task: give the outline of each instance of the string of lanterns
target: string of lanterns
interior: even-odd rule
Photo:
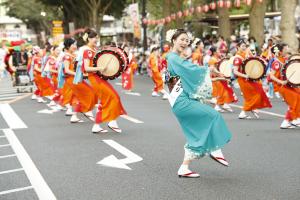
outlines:
[[[207,13],[207,12],[216,10],[217,7],[222,8],[228,8],[228,9],[232,7],[232,1],[230,0],[218,0],[216,4],[216,1],[212,1],[211,3],[203,5],[199,5],[195,7],[192,7],[183,11],[179,11],[176,13],[171,14],[171,15],[161,19],[150,19],[144,18],[142,19],[142,23],[148,25],[152,25],[165,24],[169,23],[177,18],[180,19],[180,18],[189,16],[195,13]],[[241,5],[241,0],[234,0],[234,7],[239,8]],[[243,0],[244,4],[248,6],[250,6],[252,2],[252,0]],[[256,0],[257,2],[261,3],[264,1],[262,0]]]

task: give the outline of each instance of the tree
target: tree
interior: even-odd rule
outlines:
[[[8,0],[1,4],[8,8],[9,8],[7,14],[10,16],[20,19],[36,32],[38,36],[38,41],[41,45],[41,41],[39,41],[40,37],[39,36],[42,30],[46,32],[46,34],[50,34],[52,25],[51,21],[60,17],[62,13],[60,11],[58,7],[48,6],[45,5],[38,1],[34,0],[29,0],[25,1],[21,0]],[[45,11],[46,12],[46,16],[41,16],[41,11]]]
[[[294,17],[297,1],[295,0],[290,0],[289,3],[285,3],[287,2],[283,0],[280,1],[281,5],[281,19],[280,28],[282,35],[282,41],[288,44],[290,48],[291,48],[293,52],[297,52],[298,50],[298,41],[295,34],[296,30],[295,19],[295,15]]]
[[[251,36],[255,38],[259,46],[259,48],[263,45],[264,41],[264,19],[266,11],[268,0],[265,0],[261,2],[261,3],[257,1],[253,1],[251,7],[250,6],[249,20],[250,28],[250,32],[249,36],[251,37]]]
[[[57,6],[61,7],[64,15],[64,20],[66,24],[70,22],[74,22],[76,27],[80,28],[88,26],[94,28],[99,34],[101,27],[103,16],[107,14],[112,15],[119,18],[122,14],[122,12],[127,4],[127,0],[117,0],[119,1],[111,0],[84,0],[80,1],[72,0],[39,0],[48,5]]]
[[[224,7],[223,8],[219,8],[217,9],[218,17],[219,35],[223,36],[226,41],[229,41],[231,34],[231,25],[229,15],[230,14],[228,8]]]

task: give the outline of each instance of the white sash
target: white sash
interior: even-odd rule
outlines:
[[[176,82],[176,83],[168,97],[169,102],[171,106],[172,107],[173,107],[176,101],[176,100],[183,91],[183,90],[180,79]]]

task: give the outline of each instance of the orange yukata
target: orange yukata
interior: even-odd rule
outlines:
[[[220,85],[219,81],[212,81],[212,85],[213,89],[212,92],[212,96],[213,98],[217,98],[218,94],[218,87],[220,87]],[[216,67],[216,66],[218,62],[218,58],[214,57],[213,55],[208,62],[210,68],[211,66],[215,67]],[[215,73],[211,73],[211,78],[215,78],[218,76],[214,75],[214,74]]]
[[[132,90],[134,86],[134,80],[133,82],[134,74],[135,70],[137,69],[138,65],[134,56],[133,56],[127,68],[123,74],[122,72],[122,85],[123,89],[128,90]]]
[[[60,105],[64,106],[68,104],[72,105],[72,106],[77,104],[79,102],[73,93],[72,87],[73,83],[74,76],[71,75],[66,73],[65,68],[64,70],[64,75],[65,81],[63,86],[61,90],[60,89],[61,96],[60,101]],[[69,64],[69,70],[75,72],[74,67],[73,60],[75,57],[67,53],[63,56],[62,62],[68,62]]]
[[[55,73],[51,72],[51,79],[53,87],[55,91],[55,96],[53,97],[53,101],[58,102],[60,101],[60,98],[62,98],[61,93],[61,89],[58,89],[58,73]],[[56,70],[56,71],[58,70],[56,64],[56,60],[57,58],[53,56],[49,56],[46,62],[46,67],[48,64],[51,70]]]
[[[197,49],[192,53],[192,62],[197,64],[201,66],[203,65],[203,52],[202,54],[201,50]]]
[[[162,77],[159,70],[158,61],[158,57],[153,53],[151,53],[149,59],[149,66],[151,70],[152,74],[152,79],[155,85],[153,91],[158,92],[159,92],[164,89],[163,88],[164,86]]]
[[[286,59],[284,57],[280,56],[278,57],[272,62],[271,69],[275,68],[273,69],[276,71],[275,69],[279,67],[280,69],[286,61]],[[279,92],[279,88],[282,86],[276,82],[271,80],[271,81],[273,84],[274,88],[274,92]]]
[[[121,115],[127,114],[121,102],[120,98],[118,94],[112,86],[106,81],[100,78],[96,73],[92,72],[88,72],[88,79],[90,82],[93,89],[96,94],[96,95],[100,101],[100,103],[97,110],[95,121],[95,123],[108,122],[116,119]],[[83,51],[83,60],[87,59],[90,60],[90,67],[92,67],[93,63],[93,59],[95,55],[96,52],[90,48],[87,49]],[[82,68],[82,72],[86,73],[83,63]]]
[[[224,80],[217,80],[219,81],[214,81],[212,82],[213,88],[213,98],[214,96],[217,100],[217,105],[221,105],[237,102],[237,98],[232,88],[228,83],[228,81]],[[214,57],[212,57],[209,62],[208,64],[213,66],[216,67],[217,62],[218,64],[218,59]],[[214,78],[217,76],[212,75],[212,78]]]
[[[267,108],[271,108],[272,106],[263,89],[262,84],[260,81],[253,81],[245,80],[247,79],[241,77],[237,77],[237,80],[239,84],[241,90],[243,94],[244,101],[243,110],[246,111],[251,111],[257,109]],[[235,59],[233,60],[233,64],[234,66],[238,66],[238,71],[242,73],[242,65],[243,59],[247,58],[246,57],[246,53],[244,52],[237,52]]]
[[[279,92],[282,97],[288,106],[288,109],[285,116],[285,119],[289,121],[296,120],[294,119],[300,118],[300,89],[298,88],[293,88],[287,85],[282,86],[277,83],[274,81],[274,87],[276,83]],[[280,60],[276,59],[272,64],[272,68],[271,69],[274,73],[275,71],[275,77],[278,79],[283,80],[283,78],[281,74],[281,68],[283,67],[283,63],[285,63],[280,61],[285,58],[278,59]]]
[[[36,70],[34,70],[34,81],[38,89],[35,94],[42,97],[47,96],[51,96],[53,95],[55,90],[53,86],[50,81],[50,79],[46,77],[42,77],[40,72]],[[34,61],[34,66],[36,66],[36,64],[41,71],[42,66],[41,57],[35,56],[32,60],[33,63]]]

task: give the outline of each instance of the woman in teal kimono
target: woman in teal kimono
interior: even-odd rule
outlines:
[[[220,114],[211,107],[203,103],[205,100],[211,97],[212,86],[209,73],[209,70],[207,66],[200,66],[193,63],[180,57],[181,52],[183,52],[190,42],[187,32],[182,29],[178,29],[171,34],[170,40],[174,46],[172,52],[167,55],[168,71],[167,80],[170,91],[169,99],[172,109],[180,124],[187,141],[186,145],[184,147],[185,153],[183,162],[178,171],[179,177],[188,177],[195,178],[200,176],[197,173],[190,171],[188,167],[192,160],[208,155],[215,160],[227,167],[228,163],[225,159],[222,153],[221,148],[231,140],[231,134],[226,125],[224,120]]]

